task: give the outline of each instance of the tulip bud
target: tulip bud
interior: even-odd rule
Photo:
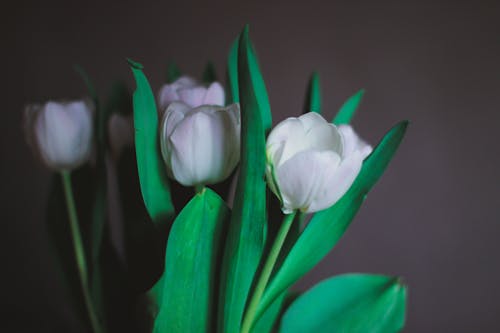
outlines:
[[[117,113],[113,113],[109,119],[108,128],[110,149],[113,157],[116,161],[119,158],[123,150],[128,147],[132,147],[134,144],[134,130],[132,117],[131,115],[125,116]]]
[[[343,133],[353,134],[346,128],[342,131],[334,125],[329,123],[319,114],[311,112],[303,115],[298,118],[288,118],[276,126],[269,135],[266,144],[267,166],[266,175],[270,188],[281,200],[283,212],[288,214],[295,210],[299,210],[306,213],[314,212],[328,208],[343,196],[354,181],[361,168],[362,162],[367,152],[372,150],[367,146],[356,136],[348,136]]]
[[[26,107],[25,112],[25,129],[28,141],[42,162],[50,168],[59,171],[68,171],[77,168],[89,160],[92,148],[93,126],[93,107],[90,102],[84,101],[62,102],[54,102],[50,101],[43,105],[31,105]]]
[[[225,99],[224,89],[219,82],[213,82],[207,87],[199,83],[195,80],[184,75],[172,83],[164,85],[159,92],[159,108],[160,112],[164,112],[170,103],[175,102],[182,102],[193,108],[203,105],[224,105]]]
[[[205,105],[193,108],[186,104],[178,102],[173,102],[168,107],[163,117],[160,128],[161,146],[162,154],[166,164],[169,175],[183,185],[187,186],[211,184],[219,182],[227,178],[232,172],[239,160],[240,148],[240,124],[239,107],[236,103],[226,107],[210,105]]]

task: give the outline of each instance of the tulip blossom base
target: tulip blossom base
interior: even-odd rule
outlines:
[[[355,131],[352,121],[364,95],[363,89],[347,99],[331,121],[324,117],[318,73],[313,73],[307,87],[305,107],[273,127],[272,114],[265,82],[246,26],[228,51],[226,86],[218,82],[213,65],[209,63],[201,79],[185,75],[174,65],[169,66],[167,82],[153,91],[141,63],[127,60],[136,84],[132,95],[125,84],[114,85],[108,102],[101,101],[88,76],[79,69],[92,99],[72,102],[53,102],[27,107],[25,127],[28,140],[39,160],[56,173],[48,208],[51,240],[67,286],[70,303],[86,331],[98,333],[127,331],[163,333],[180,332],[363,332],[396,332],[404,329],[407,289],[401,278],[375,274],[344,274],[325,279],[297,296],[290,288],[318,264],[335,246],[355,217],[368,193],[382,175],[404,137],[408,124],[405,120],[392,127],[375,146],[370,145]]]

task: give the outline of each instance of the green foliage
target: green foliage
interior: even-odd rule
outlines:
[[[389,131],[371,154],[364,162],[361,170],[357,178],[349,190],[338,202],[328,209],[316,213],[296,242],[264,294],[258,311],[259,315],[285,290],[315,266],[336,244],[352,221],[369,191],[383,173],[398,147],[404,135],[408,124],[406,121],[398,124]]]
[[[162,159],[159,147],[158,130],[158,116],[154,96],[148,81],[142,71],[143,66],[141,64],[128,60],[135,78],[137,87],[133,96],[133,101],[136,155],[140,182],[143,199],[149,214],[152,219],[157,225],[166,223],[171,219],[174,213],[165,166]]]
[[[177,217],[169,235],[166,253],[165,270],[161,287],[163,291],[154,293],[160,299],[159,306],[159,312],[155,322],[154,333],[163,333],[180,332],[185,333],[209,332],[212,328],[215,310],[214,305],[216,296],[214,292],[217,279],[216,273],[218,256],[222,250],[223,235],[229,215],[229,210],[224,202],[216,193],[209,189],[204,189],[193,198],[184,208]]]
[[[373,333],[393,333],[398,332],[403,328],[405,320],[406,296],[406,288],[398,279],[379,275],[357,274],[346,274],[327,279],[319,283],[294,301],[285,313],[281,321],[280,332],[287,333],[298,333],[309,332],[322,333],[339,332],[362,333],[368,332]]]
[[[249,78],[260,114],[261,121],[266,132],[271,128],[272,122],[272,115],[268,95],[263,77],[261,73],[257,57],[253,46],[250,40],[248,38],[248,45],[245,46],[246,50],[246,61],[248,68],[247,70],[252,74]],[[237,76],[242,74],[240,65],[241,57],[238,47],[239,44],[241,49],[241,36],[238,45],[238,40],[233,43],[230,49],[228,61],[228,78],[229,82],[228,86],[230,99],[230,103],[236,103],[240,101],[242,92],[248,93],[240,87],[242,80]],[[246,28],[247,33],[248,35],[248,25]]]
[[[241,151],[240,170],[227,242],[224,254],[222,276],[220,288],[220,306],[218,326],[218,331],[227,332],[238,332],[240,327],[244,309],[249,294],[253,279],[259,265],[265,242],[264,238],[266,225],[266,184],[264,179],[266,163],[265,158],[265,138],[264,127],[261,119],[262,111],[262,105],[269,105],[263,82],[259,70],[255,65],[256,61],[246,27],[240,35],[238,51],[238,81],[241,110]]]
[[[214,65],[213,62],[209,61],[206,65],[202,75],[202,82],[206,83],[204,84],[209,84],[216,81],[217,79],[216,70]]]
[[[171,83],[178,79],[182,74],[182,73],[178,67],[174,62],[172,62],[168,65],[166,73],[166,83]]]
[[[307,90],[303,113],[312,112],[321,113],[321,91],[320,86],[319,75],[317,72],[313,72],[309,80]]]
[[[360,104],[365,91],[362,89],[356,93],[352,96],[346,100],[339,110],[332,122],[336,125],[346,124],[350,123],[356,111]]]

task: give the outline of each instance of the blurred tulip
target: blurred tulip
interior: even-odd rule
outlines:
[[[217,82],[213,82],[207,87],[199,83],[195,80],[186,76],[182,76],[171,84],[167,84],[162,87],[159,93],[159,108],[161,116],[171,102],[182,102],[193,108],[203,105],[215,105],[224,106],[225,98],[224,90],[221,84]]]
[[[108,127],[110,150],[113,157],[116,161],[119,158],[123,150],[128,147],[132,147],[134,144],[134,129],[132,115],[125,116],[118,113],[113,113],[110,118],[108,123]]]
[[[163,117],[160,129],[162,155],[166,163],[169,175],[183,185],[187,186],[212,184],[220,182],[229,176],[239,161],[240,147],[240,125],[239,106],[235,104],[225,107],[210,105],[205,105],[193,108],[184,103],[173,102],[168,107]]]
[[[93,115],[94,107],[90,102],[86,101],[56,102],[50,101],[43,105],[38,104],[27,106],[25,110],[25,129],[28,141],[41,161],[50,168],[59,171],[68,171],[76,168],[82,165],[89,160],[92,151],[93,129]]]
[[[328,208],[343,196],[352,184],[360,170],[363,160],[370,148],[347,128],[341,130],[334,125],[329,123],[319,114],[310,112],[303,115],[298,118],[289,118],[280,123],[272,130],[267,139],[266,150],[268,165],[266,175],[271,190],[281,199],[283,212],[288,214],[295,210],[299,210],[306,213],[314,212]]]

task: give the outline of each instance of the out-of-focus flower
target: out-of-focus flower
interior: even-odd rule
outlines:
[[[268,164],[266,172],[268,183],[271,189],[281,200],[283,213],[290,213],[296,209],[307,213],[314,212],[328,208],[343,196],[352,184],[359,172],[364,158],[371,150],[356,136],[346,128],[342,131],[334,125],[327,122],[323,117],[316,113],[311,112],[296,118],[288,118],[276,126],[269,135],[266,145],[266,151]]]
[[[182,102],[193,108],[203,105],[224,105],[225,99],[224,89],[220,83],[216,82],[211,83],[208,87],[201,84],[192,78],[187,76],[183,76],[170,84],[166,84],[160,89],[159,96],[159,108],[161,115],[166,110],[170,103],[175,102]]]
[[[168,107],[163,117],[160,129],[162,155],[166,163],[169,175],[180,183],[186,186],[211,184],[219,182],[227,178],[232,172],[239,160],[240,150],[240,123],[239,106],[235,104],[225,107],[210,105],[204,105],[194,108],[184,103],[173,102]]]
[[[59,171],[68,171],[77,168],[89,160],[92,151],[93,131],[93,115],[94,107],[90,102],[86,101],[54,102],[50,101],[43,105],[36,104],[27,106],[25,110],[25,130],[28,141],[33,148],[36,154],[45,165],[52,169]]]
[[[110,118],[108,125],[109,141],[111,153],[114,159],[117,160],[120,156],[123,150],[128,147],[132,147],[134,143],[134,131],[132,115],[125,116],[118,113],[113,113]]]

